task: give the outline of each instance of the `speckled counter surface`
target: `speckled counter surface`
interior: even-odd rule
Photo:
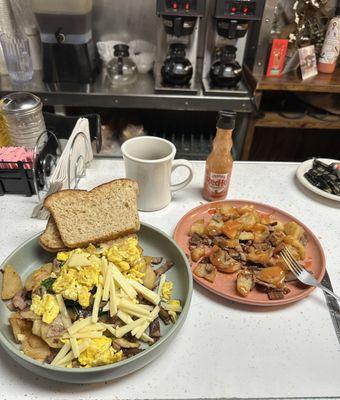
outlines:
[[[281,308],[261,309],[241,305],[219,298],[195,285],[191,308],[187,321],[171,347],[158,359],[143,369],[123,378],[103,384],[85,385],[74,385],[57,383],[37,377],[17,365],[0,350],[0,399],[81,399],[86,400],[139,399],[207,399],[244,398],[340,398],[340,349],[322,291],[316,290],[305,300]],[[299,186],[294,177],[297,164],[273,163],[235,163],[228,198],[246,199],[270,204],[291,213],[312,229],[322,243],[326,255],[327,267],[335,291],[340,294],[340,203],[329,201],[311,193]],[[7,195],[0,198],[0,257],[1,261],[22,242],[44,228],[45,222],[29,218],[36,199]],[[190,186],[176,193],[172,203],[162,211],[140,214],[141,220],[154,225],[171,235],[177,222],[187,211],[203,202],[200,194],[204,167],[203,162],[194,162],[195,178]],[[125,176],[122,161],[95,160],[81,183],[81,188],[89,188],[114,178]]]

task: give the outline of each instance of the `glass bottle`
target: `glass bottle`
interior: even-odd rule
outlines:
[[[213,148],[207,159],[206,164],[204,184],[202,196],[208,201],[221,200],[225,198],[227,194],[233,165],[233,158],[231,154],[232,144],[232,134],[235,124],[236,113],[231,111],[220,111],[218,117],[217,128],[216,135],[213,142]]]

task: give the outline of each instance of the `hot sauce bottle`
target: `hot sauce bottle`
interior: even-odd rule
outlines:
[[[210,201],[220,200],[226,197],[229,185],[233,163],[233,158],[231,154],[232,142],[232,134],[235,124],[236,113],[231,111],[220,111],[218,117],[216,135],[213,142],[213,148],[207,159],[206,164],[205,177],[203,191],[203,198]]]

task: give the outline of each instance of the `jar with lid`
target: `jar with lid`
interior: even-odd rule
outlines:
[[[161,75],[163,80],[163,84],[171,86],[184,86],[188,85],[192,77],[193,73],[193,68],[191,63],[186,57],[186,46],[181,43],[172,43],[170,46],[168,55],[165,60],[161,70]]]
[[[40,136],[42,136],[39,142],[38,150],[41,150],[47,138],[46,129],[42,111],[42,103],[40,98],[31,93],[25,92],[15,92],[9,94],[2,98],[1,105],[1,110],[4,116],[11,141],[14,145],[25,147],[32,150],[35,147]]]
[[[231,88],[237,85],[241,78],[242,68],[236,60],[236,52],[237,50],[235,46],[228,45],[220,49],[218,49],[216,53],[216,60],[212,63],[210,71],[210,77],[212,86],[220,87],[225,88]]]
[[[110,81],[113,86],[118,86],[130,84],[136,81],[138,71],[136,65],[129,57],[129,46],[124,44],[119,44],[114,46],[114,58],[108,63],[107,68],[107,74]]]

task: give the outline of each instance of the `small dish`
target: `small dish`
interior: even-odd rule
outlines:
[[[335,195],[330,193],[328,193],[316,187],[309,182],[304,176],[304,174],[310,170],[312,168],[313,164],[313,159],[309,159],[300,164],[296,171],[296,176],[299,182],[305,187],[311,191],[321,196],[335,201],[340,202],[340,196]],[[340,163],[340,161],[339,160],[324,158],[320,158],[320,162],[321,161],[327,164],[330,164],[334,162]]]

